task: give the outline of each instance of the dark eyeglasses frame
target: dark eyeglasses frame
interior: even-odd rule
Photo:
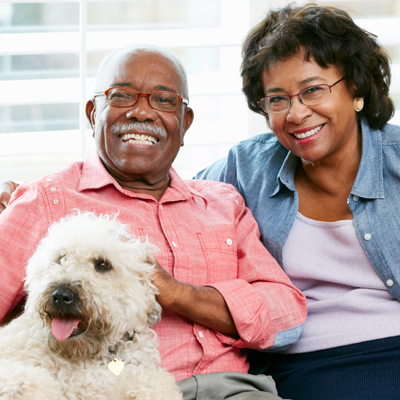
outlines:
[[[172,92],[162,91],[157,91],[149,93],[139,92],[133,89],[124,87],[112,87],[103,92],[96,92],[92,99],[94,99],[98,96],[105,95],[110,106],[120,108],[126,108],[134,106],[139,100],[142,96],[146,97],[148,103],[151,108],[158,111],[167,112],[174,112],[178,108],[181,103],[188,105],[189,104],[189,100],[181,97],[177,94]],[[178,103],[176,107],[172,110],[161,110],[153,107],[151,104],[149,99],[151,95],[157,93],[166,93],[175,95],[178,99]],[[129,106],[118,106],[110,103],[108,95],[112,89],[122,89],[133,92],[137,94],[137,99],[135,103]]]
[[[323,86],[327,86],[329,89],[329,93],[333,93],[332,92],[331,88],[346,78],[344,77],[331,85],[327,84],[324,84],[314,85],[304,89],[298,93],[293,95],[273,95],[264,97],[257,102],[257,103],[262,110],[266,113],[268,113],[269,112],[265,111],[261,104],[263,100],[269,98],[278,96],[288,98],[289,100],[289,105],[287,109],[280,111],[273,111],[273,113],[279,113],[286,112],[290,107],[292,103],[292,98],[295,97],[299,97],[299,100],[301,104],[303,104],[307,105],[302,99],[300,95],[305,91],[306,91],[314,87]],[[312,105],[322,104],[320,103],[316,103]]]

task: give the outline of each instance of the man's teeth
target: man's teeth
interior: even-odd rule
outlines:
[[[156,143],[157,143],[157,139],[151,136],[146,135],[134,134],[126,134],[122,135],[121,140],[125,142],[126,141],[133,140],[137,144],[152,145]]]
[[[298,134],[294,134],[294,136],[298,139],[302,139],[307,138],[314,135],[315,134],[321,130],[324,125],[320,125],[320,126],[309,131],[302,133]]]

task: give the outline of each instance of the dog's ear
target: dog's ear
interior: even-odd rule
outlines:
[[[147,293],[149,293],[151,297],[151,301],[149,303],[149,308],[147,313],[148,325],[151,326],[160,321],[162,308],[156,299],[156,295],[159,293],[157,287],[151,282],[151,276],[148,282]],[[156,261],[156,260],[152,252],[148,249],[146,259],[146,263],[154,266]]]
[[[158,322],[161,318],[161,312],[162,310],[160,304],[157,302],[155,302],[152,307],[148,310],[148,315],[147,313],[148,319],[148,325],[151,326],[152,326]]]

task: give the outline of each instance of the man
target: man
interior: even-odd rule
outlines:
[[[159,290],[158,300],[163,308],[162,320],[154,327],[160,339],[160,352],[163,366],[174,375],[183,391],[185,399],[277,399],[276,391],[269,377],[247,375],[246,348],[275,350],[289,345],[297,340],[306,317],[305,297],[292,284],[260,242],[258,227],[240,195],[232,186],[216,182],[198,181],[182,181],[171,167],[193,119],[193,111],[188,106],[188,92],[186,75],[180,62],[162,49],[130,47],[113,52],[101,63],[96,80],[95,97],[86,104],[86,114],[92,128],[97,150],[84,162],[73,163],[64,170],[36,182],[25,183],[17,190],[10,206],[0,215],[0,239],[3,247],[0,258],[0,322],[23,298],[22,282],[26,263],[51,223],[72,212],[74,208],[118,216],[119,221],[129,225],[134,236],[147,236],[160,250],[156,255],[158,262],[154,282]]]

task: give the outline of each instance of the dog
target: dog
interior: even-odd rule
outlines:
[[[53,224],[27,264],[25,288],[28,295],[24,313],[0,330],[0,400],[128,400],[181,400],[182,396],[171,374],[159,367],[160,359],[156,334],[150,327],[161,318],[161,307],[156,300],[157,289],[152,282],[155,258],[152,254],[156,248],[148,243],[132,238],[125,227],[114,218],[79,212]]]

